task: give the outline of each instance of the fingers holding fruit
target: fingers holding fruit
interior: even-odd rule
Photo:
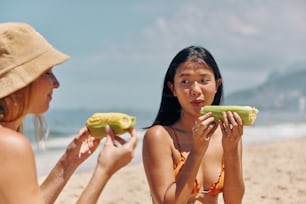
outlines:
[[[196,120],[192,129],[193,135],[197,137],[197,136],[204,140],[208,141],[211,137],[215,131],[217,127],[217,125],[214,121],[214,119],[211,112],[199,117],[198,120]]]

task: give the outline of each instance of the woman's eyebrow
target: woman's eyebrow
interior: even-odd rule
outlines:
[[[190,76],[191,74],[184,72],[186,73],[182,72],[184,73],[180,73],[179,76],[180,77]]]
[[[187,72],[182,72],[184,73],[181,73],[177,76],[182,77],[186,77],[191,75],[191,74]],[[200,76],[204,77],[210,75],[207,73],[201,73]]]

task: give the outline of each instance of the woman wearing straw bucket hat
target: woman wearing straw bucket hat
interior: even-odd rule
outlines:
[[[93,138],[86,127],[82,128],[73,140],[67,147],[65,152],[56,164],[44,181],[39,185],[37,175],[34,155],[31,144],[22,131],[22,127],[23,121],[28,114],[32,114],[36,116],[38,126],[35,126],[37,130],[39,139],[43,141],[45,132],[45,123],[42,116],[49,108],[49,104],[52,99],[52,93],[54,89],[59,87],[59,83],[53,73],[52,68],[57,65],[63,63],[69,57],[53,47],[32,27],[25,23],[9,22],[7,23],[0,23],[0,161],[1,165],[0,170],[0,203],[12,204],[29,203],[33,204],[54,203],[56,199],[75,170],[82,163],[96,150],[100,143],[100,139]],[[118,138],[109,127],[106,127],[107,137],[106,143],[99,154],[94,172],[91,179],[81,194],[77,203],[96,203],[104,187],[111,175],[131,161],[138,140],[135,132],[133,129],[129,132],[131,136],[130,140],[126,141],[120,140],[121,146],[115,146],[115,142]]]

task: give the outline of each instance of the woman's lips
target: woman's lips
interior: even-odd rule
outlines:
[[[195,100],[190,103],[194,106],[201,107],[204,105],[204,101],[202,100]]]
[[[49,94],[48,95],[49,99],[52,100],[52,93],[51,93]]]

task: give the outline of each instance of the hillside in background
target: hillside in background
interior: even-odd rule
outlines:
[[[242,105],[248,105],[257,107],[261,110],[268,111],[275,111],[279,110],[286,111],[291,111],[306,112],[306,63],[302,63],[292,66],[288,67],[285,71],[271,73],[267,80],[262,84],[256,87],[249,89],[235,92],[225,97],[224,104],[229,105],[233,104]]]

